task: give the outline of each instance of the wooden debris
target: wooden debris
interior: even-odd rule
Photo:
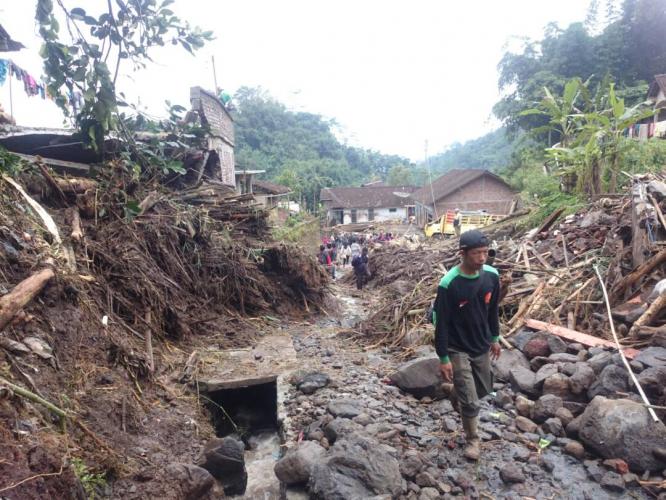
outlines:
[[[543,331],[556,335],[567,340],[585,345],[587,347],[594,347],[599,346],[616,348],[615,343],[610,341],[589,335],[584,333],[541,321],[528,318],[525,321],[525,326],[536,330]],[[634,349],[623,349],[628,358],[632,359],[640,353]]]
[[[34,274],[21,282],[10,292],[0,298],[0,331],[2,331],[12,320],[17,313],[34,298],[55,275],[54,269],[48,267]]]

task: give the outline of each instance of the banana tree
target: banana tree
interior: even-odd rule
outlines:
[[[595,145],[600,152],[603,171],[609,175],[608,191],[613,192],[617,189],[617,177],[621,167],[621,160],[625,153],[635,146],[635,142],[624,138],[624,133],[626,129],[647,118],[651,117],[655,112],[651,109],[646,109],[646,103],[641,103],[630,108],[625,107],[624,99],[618,98],[615,91],[614,84],[610,83],[603,104],[603,109],[593,110],[582,115],[585,123],[581,130],[581,141],[588,143]],[[601,177],[598,178],[599,185],[595,186],[595,191],[600,192]]]

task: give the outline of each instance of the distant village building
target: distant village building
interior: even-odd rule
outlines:
[[[417,188],[413,186],[400,186],[370,185],[372,186],[353,187],[323,188],[320,193],[320,200],[326,212],[326,220],[329,225],[368,222],[373,221],[403,221],[413,214],[414,206],[410,196]]]
[[[655,113],[653,118],[654,126],[654,135],[662,138],[666,137],[666,74],[655,75],[653,82],[650,84],[647,95],[647,100],[652,103],[655,110]]]
[[[270,209],[280,206],[284,206],[284,208],[288,209],[288,195],[292,192],[288,187],[270,182],[261,180],[255,180],[253,186],[253,192],[255,200],[265,208]]]
[[[448,210],[484,210],[492,214],[508,214],[517,199],[517,193],[500,177],[486,170],[474,169],[454,169],[441,176],[412,194],[415,207],[417,224],[422,226],[440,216]]]
[[[198,112],[201,122],[209,127],[210,132],[207,137],[209,150],[215,166],[212,173],[213,178],[229,186],[236,186],[234,151],[235,143],[235,135],[233,119],[228,111],[218,97],[200,87],[193,87],[190,91],[190,98],[193,111]]]

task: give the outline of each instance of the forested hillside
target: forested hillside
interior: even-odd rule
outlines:
[[[411,182],[410,176],[398,175],[405,172],[409,174],[413,166],[408,159],[394,155],[385,155],[374,151],[344,145],[334,134],[335,122],[316,114],[301,112],[292,112],[262,89],[243,87],[234,96],[237,148],[236,163],[243,168],[266,170],[266,177],[290,187],[311,208],[317,205],[320,188],[342,185],[358,185],[363,182],[389,178],[402,183]]]

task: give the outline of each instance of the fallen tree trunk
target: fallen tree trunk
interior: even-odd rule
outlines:
[[[666,249],[659,252],[647,261],[642,264],[629,274],[616,283],[613,287],[611,293],[611,300],[615,301],[620,298],[621,294],[632,287],[643,277],[660,265],[666,262]]]
[[[56,178],[55,181],[56,187],[64,193],[73,194],[82,194],[91,189],[97,189],[97,182],[91,179],[81,178]]]
[[[615,343],[604,339],[599,338],[580,332],[563,327],[528,318],[525,321],[525,326],[536,330],[543,331],[553,334],[570,341],[579,343],[589,347],[599,346],[617,348]],[[627,358],[632,359],[640,353],[635,349],[627,348],[623,350]]]
[[[0,298],[0,332],[4,329],[6,325],[10,323],[16,314],[38,294],[44,287],[55,275],[54,269],[46,268],[19,283],[12,291]]]
[[[652,322],[656,319],[666,306],[666,294],[662,294],[655,300],[639,318],[635,321],[630,330],[629,335],[631,337],[635,336],[639,328],[643,326],[650,326]]]

